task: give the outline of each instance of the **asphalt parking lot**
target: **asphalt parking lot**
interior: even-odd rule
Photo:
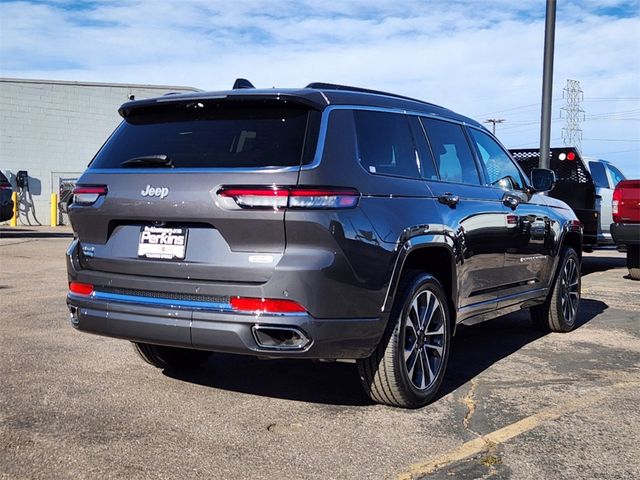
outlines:
[[[410,411],[371,404],[360,388],[355,366],[347,363],[315,363],[304,361],[265,361],[250,357],[214,355],[201,370],[188,374],[154,369],[137,358],[128,342],[78,333],[69,326],[65,298],[67,286],[63,254],[70,241],[64,229],[0,229],[0,478],[370,478],[623,479],[640,478],[640,283],[627,279],[624,256],[613,249],[586,255],[583,266],[583,294],[578,329],[571,333],[543,335],[532,329],[526,313],[519,313],[460,330],[454,341],[451,361],[440,399],[423,409]]]

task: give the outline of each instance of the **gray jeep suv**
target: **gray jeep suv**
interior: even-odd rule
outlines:
[[[580,294],[581,224],[564,202],[536,193],[553,188],[553,172],[534,169],[529,180],[490,132],[476,122],[439,106],[391,94],[329,84],[312,84],[303,89],[271,90],[241,88],[230,91],[174,95],[125,103],[119,110],[123,120],[94,158],[76,186],[69,214],[76,236],[67,253],[71,323],[78,330],[132,341],[142,358],[159,368],[187,368],[201,365],[212,351],[275,357],[356,360],[364,388],[374,401],[396,406],[419,407],[433,399],[444,377],[452,338],[459,323],[471,324],[528,307],[535,323],[546,330],[567,331],[574,327]]]

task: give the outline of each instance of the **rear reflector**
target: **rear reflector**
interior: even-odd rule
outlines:
[[[319,188],[293,187],[222,187],[217,193],[226,207],[233,208],[269,209],[278,210],[286,208],[297,209],[330,209],[351,208],[357,205],[359,197],[359,193],[356,189],[327,187]]]
[[[94,290],[93,284],[89,284],[77,282],[69,282],[69,288],[70,292],[75,294],[88,296],[92,294]]]
[[[107,194],[107,186],[103,185],[96,185],[92,186],[86,185],[77,185],[73,190],[73,203],[83,205],[90,205],[96,202],[100,196]]]
[[[289,300],[256,298],[236,297],[232,297],[230,301],[232,309],[238,311],[261,313],[302,313],[306,311],[304,307],[293,301]]]

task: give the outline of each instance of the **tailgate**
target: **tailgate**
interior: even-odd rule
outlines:
[[[267,282],[285,249],[284,211],[280,210],[247,209],[221,198],[218,193],[222,187],[265,185],[296,186],[300,165],[310,161],[315,151],[316,132],[308,128],[309,118],[317,113],[307,107],[266,102],[227,105],[199,103],[197,108],[182,105],[129,115],[103,147],[78,183],[78,188],[96,188],[103,192],[92,202],[78,195],[69,208],[69,217],[80,242],[80,261],[83,268],[109,272],[167,278],[240,282]]]

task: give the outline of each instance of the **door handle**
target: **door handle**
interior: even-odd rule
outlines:
[[[443,204],[447,205],[452,208],[456,206],[459,202],[459,196],[455,195],[451,193],[445,193],[445,194],[438,196],[438,201]]]
[[[509,207],[513,210],[515,210],[521,202],[520,198],[517,197],[513,195],[505,195],[503,198],[503,204],[508,207]]]

